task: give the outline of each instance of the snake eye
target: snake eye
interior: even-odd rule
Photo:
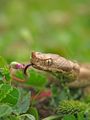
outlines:
[[[51,58],[50,58],[46,60],[45,61],[45,65],[49,66],[52,65],[53,62]]]

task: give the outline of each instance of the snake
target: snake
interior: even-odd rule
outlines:
[[[26,75],[26,71],[29,66],[31,66],[36,69],[48,72],[53,73],[53,75],[55,75],[59,78],[61,78],[63,75],[63,78],[65,78],[67,83],[69,83],[68,86],[72,88],[79,88],[86,87],[90,86],[90,63],[86,64],[88,63],[79,63],[75,61],[70,60],[61,56],[57,54],[49,53],[36,52],[32,52],[31,55],[31,57],[30,64],[26,65],[25,70],[24,68],[24,72]]]
[[[26,66],[25,70],[26,72],[26,69],[30,66],[39,70],[50,72],[57,76],[59,79],[62,75],[63,77],[63,78],[70,82],[75,80],[78,79],[79,74],[80,70],[79,64],[76,62],[72,62],[72,61],[61,56],[56,54],[50,53],[33,52],[32,52],[31,57],[30,63],[31,61],[31,63]]]

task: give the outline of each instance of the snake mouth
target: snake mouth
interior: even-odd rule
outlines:
[[[29,64],[27,64],[24,69],[24,73],[27,77],[27,69],[30,67],[37,68],[35,69],[42,70],[42,68],[41,67],[36,65],[32,63]],[[43,70],[46,71],[48,70]]]
[[[29,63],[31,64],[27,64],[24,69],[24,74],[27,75],[27,70],[30,66],[31,67],[35,68],[41,70],[43,69],[41,67],[34,64],[35,63]]]

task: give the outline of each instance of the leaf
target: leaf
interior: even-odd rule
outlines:
[[[17,104],[19,97],[19,93],[18,89],[14,88],[13,89],[3,100],[3,103],[7,103],[11,105],[11,106],[15,106]]]
[[[34,116],[30,114],[24,114],[22,115],[21,116],[22,119],[24,116],[24,120],[26,118],[29,118],[25,120],[36,120]]]
[[[4,67],[3,70],[3,74],[5,77],[6,81],[10,81],[11,80],[10,73],[9,69],[6,67]]]
[[[33,70],[29,70],[30,77],[29,78],[27,82],[26,83],[26,84],[36,87],[40,88],[45,86],[47,82],[47,80],[45,76],[41,73],[39,73]]]
[[[14,88],[8,84],[1,84],[0,87],[0,102],[2,103],[6,103],[12,106],[16,105],[19,97],[19,93],[17,89],[15,88]]]
[[[1,84],[0,87],[0,101],[2,101],[7,95],[7,94],[11,93],[9,92],[13,90],[13,89],[10,85],[6,84]]]
[[[16,73],[16,77],[21,79],[25,79],[25,75],[24,75],[22,70],[17,70]]]
[[[29,113],[35,117],[35,120],[39,120],[38,112],[36,108],[32,107],[30,107],[29,112]]]
[[[85,120],[85,119],[86,118],[86,120],[88,120],[90,119],[86,117],[85,116],[84,118],[84,113],[78,113],[78,120]]]
[[[7,116],[6,116],[1,119],[0,120],[22,120],[19,118],[22,118],[18,115],[9,114],[11,115]]]
[[[66,89],[62,89],[62,91],[59,87],[58,89],[57,86],[52,84],[51,87],[52,95],[53,97],[51,103],[50,102],[51,105],[56,107],[59,103],[60,101],[64,100],[68,100],[68,96],[65,90]]]
[[[61,120],[61,117],[57,115],[53,115],[48,117],[47,117],[41,120]]]
[[[74,115],[67,115],[62,119],[65,120],[75,120],[75,119]]]
[[[2,68],[6,66],[7,64],[7,63],[4,58],[0,56],[0,68]]]
[[[19,95],[19,100],[17,104],[14,108],[14,111],[13,112],[17,114],[21,114],[27,112],[28,108],[29,110],[30,102],[30,92],[28,92],[22,89],[19,89],[20,97]]]
[[[1,71],[0,72],[0,81],[4,80],[3,79],[3,75]]]
[[[0,117],[1,117],[9,115],[12,111],[12,109],[9,105],[5,104],[1,104],[0,107]]]
[[[0,69],[0,80],[3,80],[3,77],[6,81],[10,81],[11,79],[10,75],[10,71],[8,67],[4,66],[6,67]],[[4,80],[4,82],[5,82],[5,81]]]

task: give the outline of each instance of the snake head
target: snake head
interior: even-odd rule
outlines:
[[[49,71],[53,72],[51,71],[56,72],[62,72],[60,71],[64,72],[62,71],[67,72],[71,72],[73,70],[79,72],[79,65],[78,64],[71,61],[67,59],[65,59],[65,58],[60,56],[56,54],[46,53],[36,52],[32,52],[31,59],[31,63],[33,64],[33,68],[34,67],[41,70]]]
[[[33,66],[34,67],[38,69],[49,71],[48,70],[53,67],[50,67],[53,65],[53,61],[52,57],[49,56],[51,55],[41,53],[39,52],[32,52],[31,58],[31,62]]]

